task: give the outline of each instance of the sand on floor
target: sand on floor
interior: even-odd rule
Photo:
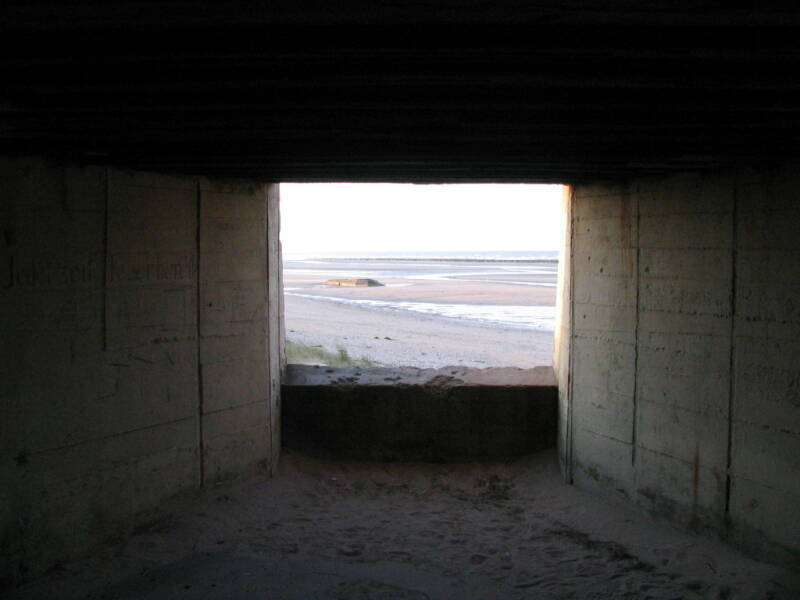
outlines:
[[[206,488],[197,499],[173,503],[171,516],[150,525],[131,538],[106,548],[98,558],[65,564],[42,579],[9,593],[8,599],[97,598],[185,599],[248,598],[283,600],[451,599],[456,600],[601,598],[652,599],[795,599],[800,597],[800,575],[744,557],[720,542],[683,532],[666,523],[656,521],[628,505],[614,503],[562,483],[553,451],[502,462],[445,465],[362,463],[312,458],[286,451],[278,475],[272,480]]]

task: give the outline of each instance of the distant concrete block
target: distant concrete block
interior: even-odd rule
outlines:
[[[350,287],[374,287],[383,286],[383,284],[373,279],[347,278],[342,279],[329,279],[324,282],[324,285]]]

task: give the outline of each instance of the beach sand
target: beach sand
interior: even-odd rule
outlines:
[[[9,594],[8,600],[94,598],[147,600],[249,598],[280,600],[424,600],[687,599],[758,599],[789,600],[800,597],[800,575],[746,558],[720,543],[693,535],[647,516],[628,505],[616,504],[563,483],[553,451],[509,461],[452,465],[363,463],[317,459],[286,451],[275,480],[206,488],[197,499],[172,504],[172,517],[152,523],[130,539],[111,544],[100,558],[64,564],[38,581]]]
[[[425,273],[418,279],[406,272],[404,277],[381,277],[382,287],[334,287],[320,284],[327,278],[322,270],[307,274],[286,270],[284,274],[286,333],[287,340],[309,346],[318,346],[333,352],[344,347],[352,358],[366,357],[381,364],[391,366],[441,367],[451,365],[476,367],[497,366],[514,366],[524,368],[552,364],[553,332],[522,327],[502,326],[485,322],[403,310],[388,310],[333,301],[377,301],[383,303],[429,303],[470,307],[555,307],[554,278],[549,275],[537,277],[544,285],[536,285],[537,279],[522,275],[504,276],[508,281],[487,281],[483,275],[459,275],[457,279],[425,279]],[[464,265],[443,264],[441,269],[456,268],[472,274],[477,268],[464,269]],[[333,274],[337,273],[335,266],[325,265]],[[398,265],[398,271],[408,265]]]

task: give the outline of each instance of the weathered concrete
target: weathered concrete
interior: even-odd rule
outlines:
[[[229,185],[200,181],[200,314],[200,396],[204,477],[211,482],[269,468],[271,451],[267,305],[267,200],[263,184]]]
[[[324,282],[325,285],[351,287],[374,287],[383,286],[383,284],[374,279],[356,278],[346,278],[342,279],[329,279]]]
[[[4,160],[0,160],[0,391],[0,556],[0,582],[6,584],[87,552],[106,539],[122,536],[152,514],[164,499],[216,481],[268,469],[275,460],[268,433],[278,390],[268,390],[266,333],[268,321],[279,316],[267,310],[266,232],[267,198],[264,184],[224,184],[196,178],[172,177],[102,168],[76,168],[38,160]]]
[[[94,168],[75,168],[30,158],[0,161],[0,439],[0,580],[4,585],[86,552],[148,520],[165,499],[217,481],[275,469],[280,445],[280,372],[283,367],[277,187]],[[555,366],[560,387],[560,454],[567,476],[580,485],[613,492],[695,528],[716,530],[761,557],[800,564],[799,406],[800,292],[800,212],[795,199],[800,183],[797,163],[770,170],[687,175],[615,185],[574,186],[569,197]],[[555,387],[549,371],[536,389],[524,379],[499,385],[483,372],[454,372],[404,374],[400,383],[393,373],[327,374],[288,386],[292,394],[317,399],[291,403],[286,420],[287,443],[371,458],[435,460],[515,455],[551,444],[555,433]]]
[[[571,275],[572,253],[571,219],[572,211],[571,207],[572,189],[568,186],[563,186],[561,230],[563,234],[558,269],[556,304],[556,323],[554,337],[553,367],[557,383],[559,400],[558,447],[559,462],[567,480],[572,481],[571,473],[570,440],[571,431],[569,425],[571,417],[569,410],[571,406],[569,401],[570,383],[570,363],[571,315],[572,311],[571,292],[572,279]]]
[[[797,401],[797,383],[800,379],[800,311],[797,307],[800,211],[794,197],[800,187],[800,168],[795,163],[767,172],[744,171],[680,176],[616,186],[574,186],[572,193],[571,244],[572,322],[569,388],[561,408],[563,455],[567,457],[566,474],[581,485],[612,490],[652,510],[698,529],[711,528],[763,557],[800,565],[800,405]]]
[[[498,458],[522,455],[555,445],[556,436],[557,392],[552,369],[543,367],[527,370],[512,368],[482,369],[446,368],[442,369],[329,367],[289,365],[283,385],[283,438],[287,447],[307,451],[368,460],[448,461]]]

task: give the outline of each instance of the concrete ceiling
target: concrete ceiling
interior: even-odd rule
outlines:
[[[0,12],[0,154],[47,154],[80,162],[107,163],[155,170],[269,180],[532,181],[578,182],[798,157],[800,136],[800,12],[758,3],[758,12],[729,2],[509,2],[499,6],[482,2],[274,2],[270,3],[110,2],[49,3],[7,0]]]

